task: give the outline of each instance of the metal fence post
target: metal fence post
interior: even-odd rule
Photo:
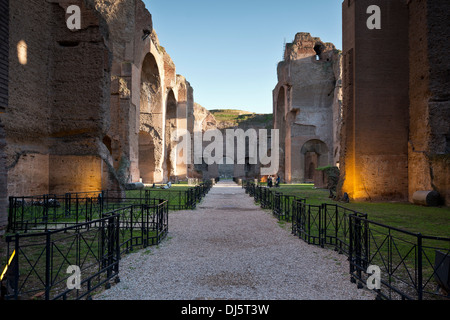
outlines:
[[[19,235],[20,234],[16,233],[15,238],[15,249],[16,255],[15,255],[14,280],[14,296],[15,300],[18,300],[19,288],[19,274],[20,276],[19,267],[19,248],[20,244],[19,239]]]
[[[325,219],[324,215],[325,215],[326,210],[324,210],[324,205],[322,204],[319,208],[319,243],[322,248],[324,248],[325,244],[326,236],[326,232],[324,227],[325,223],[324,224]]]
[[[8,232],[13,231],[14,233],[15,229],[15,226],[16,210],[15,206],[16,204],[13,198],[11,197],[9,197],[8,220],[7,231]]]
[[[349,214],[348,216],[349,228],[349,259],[350,265],[349,263],[350,269],[350,274],[352,275],[351,280],[354,284],[355,280],[353,276],[354,269],[353,260],[353,253],[354,249],[353,248],[354,238],[353,223],[352,218],[352,214]]]
[[[50,295],[51,279],[51,275],[50,271],[51,267],[51,241],[50,232],[46,230],[46,255],[45,276],[45,300],[50,300]]]
[[[418,266],[418,277],[417,282],[418,296],[418,300],[423,300],[423,273],[422,254],[422,249],[423,241],[422,234],[418,233],[417,237],[418,245],[418,258],[417,256],[418,262],[417,260]]]

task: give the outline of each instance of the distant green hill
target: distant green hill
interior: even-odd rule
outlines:
[[[229,109],[215,109],[209,110],[218,122],[219,128],[236,127],[242,127],[249,128],[253,127],[270,129],[273,125],[273,114],[259,114],[251,112],[241,110]]]

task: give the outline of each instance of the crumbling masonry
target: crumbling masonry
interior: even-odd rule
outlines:
[[[278,65],[278,83],[273,91],[274,128],[280,130],[280,170],[274,174],[279,174],[286,183],[313,181],[317,168],[332,165],[336,165],[339,159],[339,136],[341,105],[341,54],[332,43],[324,43],[319,38],[313,37],[308,33],[298,33],[292,43],[286,44],[284,59]]]
[[[2,25],[0,93],[1,105],[0,152],[0,176],[1,180],[0,227],[5,225],[5,196],[13,195],[59,194],[69,192],[108,190],[123,191],[126,184],[131,182],[162,183],[175,179],[185,179],[191,169],[184,165],[177,165],[171,134],[173,128],[193,129],[193,89],[184,77],[176,74],[175,64],[161,45],[153,28],[151,15],[141,0],[58,0],[38,1],[16,0],[10,2],[1,0]],[[81,30],[70,30],[66,25],[68,5],[78,5],[81,9]],[[3,34],[9,21],[9,34]],[[8,42],[9,52],[5,58]],[[9,62],[9,68],[4,65]]]
[[[445,57],[450,50],[448,38],[450,31],[449,17],[450,2],[445,0],[370,0],[344,0],[343,5],[343,118],[341,142],[341,194],[347,192],[352,199],[363,200],[412,200],[416,191],[438,191],[446,205],[450,205],[450,60]],[[380,29],[367,27],[367,21],[371,15],[367,8],[374,5],[379,8]]]
[[[450,51],[448,39],[450,32],[449,16],[450,2],[442,0],[345,0],[342,5],[343,19],[343,53],[337,52],[332,44],[326,44],[306,33],[298,33],[293,42],[286,45],[284,60],[278,64],[278,83],[273,92],[274,128],[280,129],[280,140],[281,167],[278,173],[287,182],[303,182],[312,180],[317,167],[332,165],[339,165],[341,174],[337,197],[342,198],[346,193],[352,200],[373,201],[414,201],[415,192],[437,192],[445,205],[450,205],[450,104],[449,100],[450,74],[450,60],[443,57]],[[373,19],[378,19],[376,27],[372,27]],[[376,12],[380,13],[378,17],[371,16]]]

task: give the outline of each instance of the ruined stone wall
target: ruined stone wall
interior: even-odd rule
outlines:
[[[167,173],[169,162],[170,146],[166,129],[166,115],[169,93],[172,92],[178,105],[179,89],[187,96],[178,80],[184,83],[182,79],[177,77],[175,64],[160,43],[157,35],[153,29],[152,17],[142,1],[128,0],[118,0],[113,3],[103,0],[89,0],[108,23],[111,46],[113,54],[111,96],[111,109],[113,120],[108,135],[111,140],[111,156],[113,163],[113,173],[119,176],[122,183],[135,182],[141,179],[145,183],[155,183],[167,182],[171,174]],[[180,105],[183,110],[187,98]]]
[[[8,86],[9,36],[9,0],[0,0],[0,80],[0,115],[6,112],[8,104]],[[6,145],[5,138],[5,133],[3,128],[2,117],[0,117],[0,234],[1,236],[7,223],[7,181],[6,158],[5,149]]]
[[[204,157],[202,164],[198,158],[194,167],[194,171],[190,177],[208,179],[213,179],[218,177],[225,178],[257,179],[261,178],[261,165],[259,155],[259,131],[263,129],[272,129],[272,121],[270,115],[264,114],[254,114],[250,112],[235,110],[214,110],[210,111],[198,104],[195,104],[194,111],[195,124],[193,133],[200,134],[198,139],[202,139],[200,143],[196,142],[194,148],[197,148],[196,154],[203,156],[210,154],[216,155],[217,148],[213,153],[211,143],[218,141],[214,135],[211,142],[204,134],[208,131],[214,131],[218,132],[217,138],[221,140],[221,148],[222,158],[215,158],[216,162],[209,165]],[[231,138],[232,133],[234,137],[233,147],[227,143],[227,138]],[[270,149],[271,143],[270,130],[267,139],[267,145]],[[237,118],[229,117],[220,117],[224,113]],[[242,132],[245,136],[245,141],[240,139]],[[245,148],[245,153],[237,153],[243,151],[238,146]],[[253,148],[254,153],[250,152],[250,148]],[[216,114],[220,115],[216,118]]]
[[[141,123],[140,107],[141,90],[151,90],[144,85],[152,77],[151,73],[143,81],[144,87],[141,83],[141,72],[147,62],[153,67],[153,61],[145,60],[146,54],[150,52],[151,40],[150,36],[143,42],[144,30],[151,34],[152,31],[152,22],[150,13],[145,9],[145,5],[140,1],[121,0],[113,2],[101,0],[89,0],[107,23],[109,31],[109,40],[112,53],[111,84],[110,93],[111,125],[106,136],[111,142],[111,148],[109,158],[109,165],[110,174],[116,175],[122,184],[139,181],[140,177],[139,164],[139,135]],[[151,114],[150,106],[142,105],[142,114]],[[160,82],[157,87],[156,92],[160,88]],[[160,80],[159,72],[156,76]],[[161,96],[159,102],[161,103]]]
[[[148,176],[150,182],[164,182],[163,169],[165,146],[164,136],[167,98],[167,92],[173,92],[175,97],[184,96],[179,113],[181,125],[186,129],[187,107],[193,108],[193,90],[184,78],[176,76],[175,64],[161,46],[153,29],[151,16],[142,1],[128,0],[107,1],[101,0],[61,0],[33,1],[17,0],[9,3],[10,18],[2,16],[1,23],[10,22],[10,41],[1,41],[0,56],[6,51],[9,62],[9,77],[3,72],[8,72],[8,67],[0,63],[0,125],[0,152],[0,212],[2,212],[6,195],[24,196],[40,194],[109,190],[124,191],[126,184]],[[81,7],[81,30],[68,30],[66,20],[69,15],[65,12],[70,4]],[[3,103],[8,91],[2,87],[9,83],[9,105]],[[141,133],[146,134],[144,141],[148,144],[140,144]],[[187,169],[179,168],[185,179]],[[0,229],[5,217],[0,213]],[[2,25],[0,32],[8,31],[6,26]],[[2,6],[1,15],[9,14]],[[140,166],[141,158],[147,160]],[[176,98],[173,105],[178,108]]]
[[[153,29],[151,16],[142,1],[128,0],[109,1],[99,0],[51,0],[43,2],[18,0],[10,3],[9,76],[10,102],[6,112],[0,115],[5,126],[6,140],[5,148],[9,195],[25,195],[100,190],[123,190],[126,183],[138,181],[144,174],[149,176],[149,182],[163,182],[164,138],[167,93],[172,89],[178,98],[178,89],[187,91],[187,84],[183,87],[177,83],[175,65],[162,47]],[[81,9],[81,30],[70,31],[66,24],[66,10],[69,5],[78,5]],[[146,139],[149,143],[140,148],[140,133],[147,133]],[[139,166],[140,158],[144,158],[154,167]],[[190,91],[192,102],[194,94]]]
[[[333,66],[334,75],[335,81],[335,87],[333,95],[334,96],[332,108],[333,112],[333,126],[332,124],[333,132],[333,165],[339,165],[341,148],[341,143],[340,145],[342,122],[343,102],[342,79],[342,68],[343,58],[342,53],[338,50],[333,50],[333,55],[332,60],[334,61]]]
[[[81,0],[74,1],[56,0],[43,2],[18,0],[10,3],[10,37],[9,64],[10,102],[5,116],[7,145],[8,189],[9,195],[24,195],[50,193],[62,193],[75,190],[76,175],[70,176],[69,169],[75,162],[81,172],[90,166],[93,156],[100,165],[102,159],[103,146],[101,142],[109,124],[109,96],[106,89],[110,81],[109,70],[109,53],[105,38],[107,31],[106,26],[102,20],[86,2]],[[81,7],[81,30],[71,31],[66,26],[66,9],[70,3]],[[101,190],[103,180],[99,180],[82,191]]]
[[[348,192],[351,198],[365,200],[412,200],[414,192],[422,190],[434,190],[439,192],[448,206],[450,197],[449,148],[450,118],[448,59],[441,58],[449,51],[448,37],[449,31],[448,19],[449,1],[414,0],[410,1],[348,1],[343,2],[343,41],[344,45],[343,82],[344,89],[343,122],[341,141],[342,152],[341,163],[341,192]],[[381,10],[381,29],[370,30],[365,26],[369,16],[366,12],[369,5],[378,5]]]
[[[194,103],[194,111],[193,115],[194,119],[194,132],[193,136],[197,134],[202,134],[208,130],[213,130],[217,129],[217,122],[215,118],[207,109],[196,103]],[[218,170],[217,166],[208,166],[204,161],[200,164],[198,159],[194,158],[194,168],[191,174],[190,178],[205,179],[214,178],[218,176]],[[204,154],[203,151],[207,144],[202,143],[200,147],[198,143],[193,137],[193,145],[193,149],[197,148],[198,151],[194,150],[194,156],[198,153]]]
[[[297,33],[293,42],[286,44],[285,57],[278,67],[278,84],[274,91],[274,127],[280,129],[280,144],[282,160],[282,164],[279,173],[286,182],[300,182],[313,179],[305,174],[311,166],[315,168],[334,164],[340,149],[334,146],[338,145],[339,137],[337,133],[340,120],[341,89],[340,85],[341,75],[341,55],[332,43],[325,43],[307,33]],[[307,153],[316,153],[315,157],[307,156]]]
[[[2,123],[0,121],[0,235],[2,235],[3,230],[7,223],[7,219],[8,215],[7,210],[8,203],[7,198],[7,177],[6,162],[6,158],[4,150],[6,145],[5,140],[5,134]]]
[[[197,178],[195,169],[194,156],[194,143],[195,121],[195,107],[194,94],[194,90],[190,84],[191,83],[187,83],[187,129],[191,136],[191,154],[190,161],[187,167],[187,178]]]
[[[343,44],[344,64],[343,68],[344,87],[343,145],[341,150],[342,154],[340,163],[343,169],[342,184],[342,191],[347,192],[352,199],[369,200],[406,199],[408,192],[408,167],[407,150],[409,113],[408,84],[408,13],[406,3],[402,1],[392,1],[388,0],[370,1],[363,0],[353,1],[346,0],[343,4],[343,21],[344,29]],[[382,28],[372,30],[367,27],[368,14],[366,9],[371,5],[378,5],[383,13]]]
[[[110,111],[109,107],[110,97],[109,90],[111,78],[110,74],[111,64],[110,57],[111,53],[107,45],[106,39],[108,31],[104,22],[95,10],[82,1],[78,3],[82,10],[82,29],[77,31],[70,31],[66,26],[66,18],[65,14],[67,6],[76,2],[70,1],[63,1],[52,6],[52,18],[50,28],[53,39],[51,48],[53,56],[51,76],[49,85],[52,90],[52,94],[49,102],[51,110],[49,122],[50,127],[49,188],[50,193],[62,193],[67,192],[101,190],[107,185],[110,189],[117,189],[118,185],[114,186],[114,179],[108,183],[108,175],[102,180],[102,165],[109,152],[103,142],[110,125]]]
[[[409,2],[409,41],[410,77],[409,81],[410,95],[410,125],[409,148],[409,196],[411,200],[414,192],[422,190],[434,190],[440,193],[447,206],[450,204],[450,112],[449,91],[450,81],[447,73],[450,68],[450,62],[442,57],[450,50],[448,42],[448,36],[450,29],[448,22],[448,12],[450,12],[450,5],[448,1],[433,1],[418,0]]]
[[[50,110],[48,102],[50,58],[51,54],[49,46],[51,42],[51,33],[49,27],[51,16],[51,4],[25,1],[10,1],[9,74],[9,103],[6,112],[2,116],[5,127],[7,147],[6,148],[8,175],[8,195],[27,195],[32,192],[41,193],[48,193],[48,163],[49,143],[47,139],[50,132],[49,120]],[[28,181],[22,177],[21,172],[28,177]],[[28,7],[25,18],[24,7]]]
[[[189,94],[190,89],[190,85],[183,76],[177,74],[176,81],[176,89],[178,93],[177,113],[176,128],[179,130],[178,135],[176,138],[178,142],[181,146],[184,139],[191,139],[190,135],[187,135],[189,129],[188,122],[189,120],[193,120],[189,115],[189,109],[192,102],[190,102],[187,100],[194,97]],[[174,162],[176,168],[175,175],[175,180],[186,180],[188,177],[188,166],[190,163],[191,159],[186,158],[185,161],[180,161],[186,156],[178,150],[176,148]],[[176,142],[174,147],[177,147]]]

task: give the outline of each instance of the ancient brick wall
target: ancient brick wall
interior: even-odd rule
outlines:
[[[50,111],[47,101],[48,97],[48,84],[50,59],[51,55],[48,47],[51,37],[48,26],[50,19],[50,4],[37,1],[25,1],[19,0],[10,2],[9,71],[9,99],[8,110],[4,117],[4,122],[7,140],[8,195],[26,195],[31,192],[42,193],[48,193],[48,143],[46,139],[50,133],[48,122]],[[29,10],[22,10],[25,6]]]
[[[450,12],[450,3],[446,1],[437,1],[415,0],[409,3],[410,81],[410,120],[409,155],[409,195],[411,200],[415,191],[426,190],[436,190],[441,194],[447,205],[450,205],[450,109],[449,92],[450,80],[448,72],[450,65],[449,59],[442,59],[450,49],[448,38],[450,27],[448,23],[448,12]]]
[[[181,110],[185,108],[186,99],[184,91],[182,101],[178,100],[180,85],[176,72],[176,67],[170,56],[160,44],[158,37],[153,28],[152,17],[142,0],[119,0],[114,2],[103,0],[85,0],[95,8],[108,24],[110,46],[112,50],[111,89],[111,125],[108,131],[107,135],[111,141],[110,156],[112,173],[118,175],[122,183],[139,181],[140,178],[145,183],[157,183],[166,182],[168,178],[167,169],[167,147],[165,130],[166,110],[166,105],[168,94],[172,90]],[[186,177],[186,168],[183,168],[180,178]],[[191,111],[193,108],[193,95],[191,91]],[[184,111],[184,123],[188,114]]]
[[[448,36],[449,32],[448,15],[450,3],[446,1],[413,0],[409,1],[382,1],[346,0],[343,4],[343,42],[344,46],[343,79],[344,94],[343,113],[343,126],[341,132],[341,193],[346,192],[354,199],[379,200],[412,200],[414,192],[424,190],[436,190],[441,194],[446,204],[450,204],[450,142],[450,106],[448,90],[449,84],[449,59],[442,59],[449,50]],[[370,29],[365,25],[370,15],[366,9],[371,5],[378,5],[381,15],[381,29]]]
[[[9,45],[8,41],[9,37],[9,0],[0,0],[0,80],[0,115],[6,112],[8,103],[8,67]],[[5,133],[3,129],[2,116],[0,119],[0,235],[7,222],[7,176],[6,163],[5,146],[6,148],[5,139]]]
[[[101,190],[106,183],[102,183],[102,173],[101,164],[107,157],[108,151],[102,142],[110,125],[109,93],[110,83],[110,53],[105,41],[107,30],[102,21],[95,11],[87,7],[82,0],[78,2],[82,10],[81,30],[71,31],[66,27],[66,5],[60,4],[52,6],[51,32],[53,37],[52,46],[53,62],[52,75],[49,85],[52,90],[50,125],[49,191],[53,193]],[[93,161],[95,164],[93,172]]]
[[[346,0],[343,4],[343,11],[344,103],[343,140],[341,163],[344,173],[342,190],[350,195],[352,199],[369,200],[395,199],[404,200],[408,195],[408,167],[407,150],[409,117],[408,78],[409,67],[408,62],[408,10],[405,2],[385,0],[371,1],[362,0],[354,1]],[[370,16],[366,11],[370,5],[377,5],[381,10],[381,29],[369,29],[366,24]]]
[[[102,163],[108,152],[102,141],[109,124],[109,102],[110,58],[105,37],[107,33],[106,26],[96,12],[87,6],[84,0],[70,1],[81,8],[81,29],[74,31],[68,30],[66,22],[67,16],[66,12],[69,2],[54,0],[44,2],[18,0],[10,3],[10,45],[9,56],[10,60],[9,87],[10,97],[8,111],[5,117],[5,128],[7,139],[8,191],[9,195],[27,195],[76,191],[100,190],[104,181],[95,179],[82,190],[78,189],[81,180],[77,172],[69,170],[75,166],[81,171],[86,170],[85,181],[90,176],[91,158],[95,156],[97,163]],[[100,168],[97,175],[103,176]],[[104,174],[104,178],[111,178]]]
[[[318,37],[313,37],[308,33],[302,32],[296,34],[294,41],[286,45],[285,58],[278,66],[278,84],[274,91],[274,127],[280,130],[280,140],[281,157],[279,174],[285,182],[301,182],[312,179],[312,175],[308,178],[306,172],[313,168],[335,164],[334,154],[339,152],[339,148],[334,146],[339,142],[338,129],[340,114],[339,110],[341,95],[340,80],[341,57],[340,53],[333,44],[322,42]],[[306,155],[311,152],[315,153],[317,161],[312,162]],[[313,146],[325,146],[318,149]]]

